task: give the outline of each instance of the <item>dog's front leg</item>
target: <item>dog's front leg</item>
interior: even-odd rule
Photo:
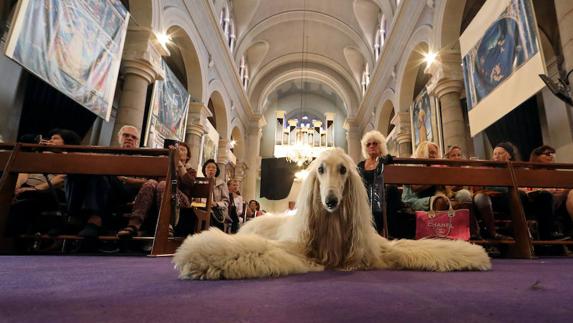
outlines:
[[[305,257],[297,243],[268,240],[253,234],[231,235],[226,234],[217,229],[212,229],[197,235],[188,237],[178,249],[174,257],[173,261],[181,279],[236,279],[270,277],[274,277],[306,272],[323,270],[322,266],[312,263]]]

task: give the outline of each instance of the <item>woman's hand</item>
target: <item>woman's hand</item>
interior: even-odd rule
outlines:
[[[31,187],[27,186],[25,187],[21,187],[16,189],[15,191],[15,195],[17,196],[25,192],[30,191],[35,191],[37,190],[36,187]]]

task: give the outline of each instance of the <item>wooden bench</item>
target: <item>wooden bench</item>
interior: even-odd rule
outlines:
[[[480,243],[503,243],[508,245],[509,256],[519,258],[533,258],[532,245],[523,208],[518,194],[514,171],[511,163],[490,161],[459,161],[428,159],[395,158],[392,165],[385,165],[384,174],[385,184],[450,185],[479,186],[503,186],[509,188],[509,196],[512,225],[515,241],[480,241]],[[387,217],[386,210],[384,210],[384,220],[387,224]],[[443,166],[441,167],[428,167],[427,165]]]
[[[573,189],[573,164],[557,163],[548,164],[542,163],[512,162],[510,166],[514,174],[515,185],[520,188],[548,188]],[[531,242],[535,245],[573,245],[573,241],[569,240],[564,241],[554,240],[534,240]]]
[[[170,184],[174,170],[175,150],[159,149],[128,149],[109,147],[83,146],[48,146],[32,144],[1,145],[0,152],[0,162],[4,167],[0,183],[0,233],[4,234],[10,206],[13,196],[18,173],[73,174],[109,175],[137,176],[153,178],[165,178]],[[174,210],[170,201],[171,193],[171,185],[167,185],[161,202],[151,255],[158,255],[172,253],[179,245],[182,239],[169,238],[169,222],[174,216]],[[2,237],[0,241],[0,249],[5,251],[13,249],[13,240]],[[114,237],[101,237],[102,240],[110,240]],[[5,150],[12,147],[11,151]],[[71,238],[65,236],[61,238]]]

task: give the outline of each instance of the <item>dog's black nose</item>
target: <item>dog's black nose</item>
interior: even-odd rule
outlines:
[[[337,198],[333,196],[329,196],[328,198],[327,196],[326,203],[327,207],[332,209],[338,205],[338,200]]]

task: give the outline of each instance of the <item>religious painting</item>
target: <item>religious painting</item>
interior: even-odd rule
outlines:
[[[546,65],[543,60],[543,54],[540,48],[536,21],[533,6],[530,0],[487,0],[478,13],[460,37],[460,48],[463,61],[463,70],[467,101],[470,130],[472,137],[501,118],[543,88],[544,84],[537,75],[545,73]]]
[[[41,0],[23,0],[19,3],[6,48],[6,55],[43,80],[108,122],[110,116],[129,18],[129,14],[119,0],[63,0],[59,1]]]
[[[433,127],[434,110],[431,102],[432,100],[425,88],[424,88],[415,99],[412,105],[411,112],[412,138],[413,150],[423,141],[435,141],[435,133]]]
[[[165,79],[156,81],[154,87],[148,119],[147,131],[144,143],[146,147],[155,148],[162,148],[164,139],[170,139],[182,142],[185,140],[185,132],[189,106],[190,96],[185,87],[174,74],[163,60],[162,67],[165,72]]]
[[[201,152],[201,156],[199,160],[199,164],[197,168],[199,170],[200,176],[205,176],[202,173],[202,166],[204,162],[210,159],[216,160],[218,147],[219,135],[216,129],[212,126],[210,122],[207,121],[206,126],[206,133],[202,136]]]
[[[463,58],[465,80],[468,93],[468,101],[470,109],[478,103],[505,80],[527,60],[538,52],[534,30],[530,25],[535,21],[531,19],[532,10],[530,1],[513,0],[490,27],[486,31],[481,40]]]

